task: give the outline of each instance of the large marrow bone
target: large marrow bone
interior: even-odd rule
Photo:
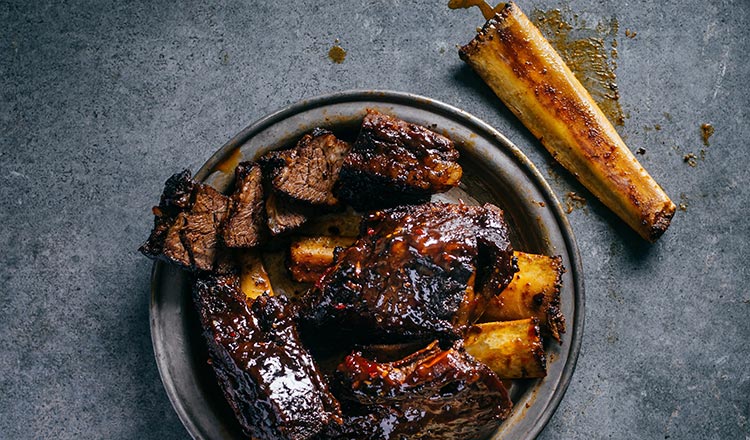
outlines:
[[[461,59],[468,63],[555,158],[589,190],[645,239],[653,242],[661,236],[668,227],[676,207],[663,190],[639,163],[603,113],[558,54],[540,32],[514,3],[509,3],[486,23],[473,40],[458,51]]]

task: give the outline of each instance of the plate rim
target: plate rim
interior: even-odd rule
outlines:
[[[544,430],[559,406],[569,386],[576,368],[581,346],[584,329],[585,307],[585,297],[582,262],[574,233],[558,199],[548,182],[529,158],[508,138],[490,125],[467,111],[435,99],[407,92],[387,90],[368,90],[354,89],[319,95],[289,104],[252,122],[213,153],[194,175],[195,180],[205,180],[211,171],[228,152],[241,146],[255,135],[278,122],[292,115],[319,107],[340,103],[367,101],[413,105],[417,102],[426,109],[449,116],[460,118],[494,138],[498,144],[507,150],[532,179],[547,199],[553,202],[548,206],[558,224],[566,248],[569,252],[571,267],[567,268],[573,280],[573,294],[576,304],[572,318],[570,347],[559,382],[538,420],[528,432],[527,438],[534,439]],[[181,401],[177,399],[176,385],[167,371],[168,367],[164,359],[164,342],[157,340],[155,335],[156,323],[155,308],[158,260],[152,266],[150,281],[149,323],[154,356],[161,381],[172,406],[186,430],[195,439],[204,438],[195,436],[201,431],[188,414]]]

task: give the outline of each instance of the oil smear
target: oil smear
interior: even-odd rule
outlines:
[[[619,22],[614,18],[600,20],[595,25],[591,25],[578,15],[568,10],[553,9],[549,10],[534,9],[528,17],[534,23],[557,51],[577,78],[588,91],[612,124],[618,126],[624,125],[625,117],[620,103],[615,71],[617,67],[618,54],[617,50],[618,42],[616,38],[619,30]]]
[[[236,148],[224,159],[215,166],[215,169],[223,173],[228,174],[233,174],[235,169],[238,165],[242,159],[242,154],[239,148]]]

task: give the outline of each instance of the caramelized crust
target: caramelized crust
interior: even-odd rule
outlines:
[[[363,121],[358,138],[343,165],[337,190],[338,196],[358,210],[380,209],[406,204],[416,204],[428,201],[431,194],[446,191],[459,183],[463,169],[456,163],[459,154],[451,140],[421,126],[409,123],[373,110],[369,110]]]
[[[293,320],[293,312],[284,297],[258,296],[249,306],[241,291],[238,276],[207,276],[197,279],[194,289],[194,298],[201,320],[215,373],[226,398],[247,435],[262,440],[290,439],[299,440],[311,438],[329,424],[341,422],[338,402],[328,391],[327,386],[312,357],[302,345]]]
[[[463,326],[476,320],[483,311],[490,294],[496,294],[509,282],[515,270],[506,227],[501,210],[491,205],[475,206],[435,203],[374,212],[363,221],[361,238],[340,253],[335,263],[306,295],[301,312],[302,322],[313,328],[331,331],[338,335],[347,334],[358,340],[387,341],[444,338],[449,340],[461,337]]]
[[[164,260],[190,270],[198,270],[209,271],[214,269],[217,252],[220,247],[219,232],[228,212],[229,199],[209,186],[193,181],[189,171],[185,170],[170,177],[166,182],[159,206],[153,208],[155,218],[154,227],[147,242],[139,249],[145,256]]]
[[[334,387],[341,400],[345,415],[345,424],[335,427],[329,438],[384,439],[402,439],[459,440],[483,438],[492,433],[509,414],[512,404],[502,383],[490,369],[463,351],[459,345],[442,351],[436,341],[426,348],[395,362],[379,363],[365,357],[360,353],[353,353],[339,366],[335,374]]]

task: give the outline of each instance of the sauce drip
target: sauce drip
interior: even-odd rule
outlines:
[[[492,19],[496,13],[500,11],[506,5],[503,1],[493,8],[484,0],[450,0],[448,6],[451,9],[467,9],[475,6],[480,9],[485,19],[488,20]]]
[[[709,123],[705,123],[701,125],[701,131],[703,143],[705,146],[709,146],[709,138],[713,135],[715,130],[713,126]]]
[[[237,148],[230,153],[230,155],[216,165],[215,169],[220,171],[226,174],[233,174],[235,169],[242,159],[242,154],[239,148]]]
[[[556,9],[546,11],[534,9],[529,17],[560,55],[571,70],[586,89],[613,125],[623,126],[625,117],[620,103],[615,71],[618,57],[616,36],[619,29],[619,23],[615,18],[601,21],[592,27],[576,15]],[[572,20],[565,20],[568,15],[572,15]]]

